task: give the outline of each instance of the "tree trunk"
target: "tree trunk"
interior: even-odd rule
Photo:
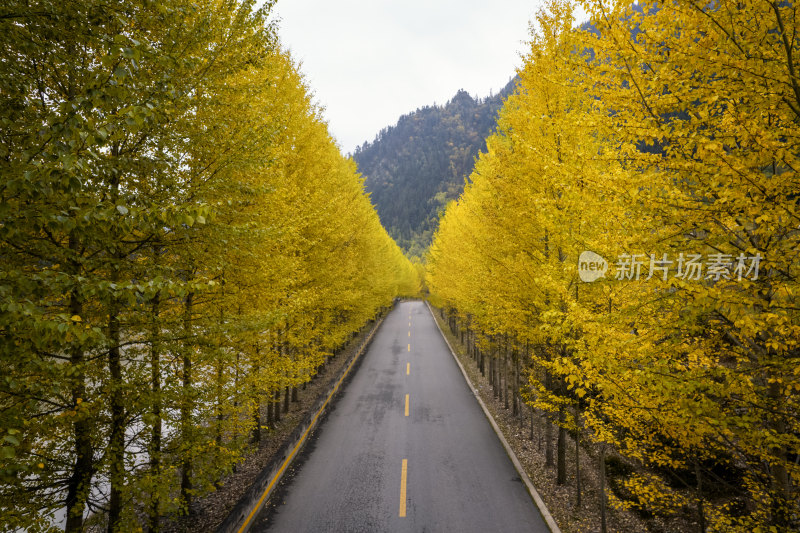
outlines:
[[[565,428],[566,420],[566,416],[565,407],[559,407],[558,422],[559,428],[557,446],[557,484],[562,485],[566,483],[566,447],[567,433]],[[560,378],[558,388],[562,398],[567,396],[566,382]]]
[[[781,530],[788,527],[790,520],[789,509],[790,505],[791,483],[789,474],[785,465],[788,460],[788,450],[784,447],[774,446],[772,450],[774,456],[777,460],[767,468],[772,478],[772,517],[771,524],[777,526]],[[786,435],[787,429],[783,416],[785,409],[783,405],[781,386],[779,382],[772,382],[768,388],[767,395],[772,405],[781,406],[776,409],[777,413],[771,415],[767,425],[778,435]]]
[[[471,317],[470,315],[467,315],[466,326],[466,352],[469,358],[475,358],[472,350],[473,344],[472,340]]]
[[[216,373],[215,378],[215,410],[216,414],[215,419],[215,441],[218,451],[222,446],[222,427],[224,418],[223,411],[224,368],[221,354],[217,354],[215,358]]]
[[[122,513],[122,491],[125,481],[125,466],[124,462],[125,446],[125,406],[123,396],[123,383],[120,344],[121,337],[119,315],[121,306],[115,297],[109,309],[108,334],[111,345],[108,351],[108,366],[110,375],[109,386],[109,407],[111,419],[108,456],[109,460],[109,483],[108,532],[112,533],[118,531],[121,526],[120,522]],[[112,272],[112,280],[117,281],[118,274]]]
[[[555,466],[554,456],[553,452],[552,443],[552,425],[546,415],[544,418],[544,423],[545,459],[545,467],[551,467]]]
[[[160,488],[161,462],[162,417],[161,412],[161,380],[160,357],[160,329],[159,325],[160,301],[158,294],[153,299],[151,311],[152,317],[150,330],[151,344],[150,355],[151,377],[151,386],[153,395],[152,406],[153,419],[151,429],[150,445],[148,450],[151,474],[156,480],[155,486]],[[156,533],[160,530],[159,518],[160,510],[160,497],[159,488],[152,490],[148,515],[149,532]]]
[[[182,355],[182,397],[180,413],[181,435],[181,440],[184,445],[191,443],[193,438],[192,411],[193,407],[193,397],[194,393],[192,389],[193,379],[192,373],[193,341],[192,324],[193,302],[193,293],[189,292],[184,303],[184,319],[183,327],[186,340]],[[190,452],[184,452],[181,459],[181,489],[180,494],[187,513],[191,513],[192,493],[192,474],[193,464]]]
[[[606,509],[607,505],[606,490],[606,467],[605,463],[606,451],[605,444],[601,443],[600,447],[599,470],[599,482],[600,486],[599,488],[601,529],[601,533],[607,533],[607,526]]]
[[[253,419],[254,426],[251,435],[251,442],[255,444],[260,443],[261,439],[261,406],[258,397],[254,396],[254,400]]]
[[[78,411],[72,426],[73,432],[75,461],[72,468],[72,473],[67,481],[65,502],[66,510],[66,518],[65,531],[69,533],[83,531],[83,515],[90,489],[91,479],[93,475],[93,456],[94,452],[91,439],[92,424],[85,413]],[[78,404],[86,399],[86,390],[84,364],[84,350],[76,344],[72,349],[70,355],[70,367],[74,373],[71,388],[72,403],[76,411]],[[84,308],[76,290],[70,294],[69,310],[72,316],[81,316]],[[71,235],[70,240],[70,249],[74,251],[78,248],[75,240]]]
[[[251,441],[254,443],[260,443],[261,437],[261,404],[259,390],[254,384],[251,391],[254,404],[253,413],[253,417],[254,427],[251,436]],[[258,371],[260,360],[260,349],[257,341],[254,346],[254,361],[251,370],[252,374],[256,375]]]
[[[538,434],[539,435],[537,449],[541,453],[542,449],[545,433],[545,429],[541,427],[544,423],[545,425],[547,421],[544,414],[542,412],[539,416],[539,420],[541,420],[542,424],[539,425],[539,429]]]
[[[83,515],[91,488],[91,482],[94,472],[93,460],[94,450],[91,435],[93,425],[86,412],[78,409],[80,403],[86,400],[85,349],[76,342],[70,351],[70,369],[74,376],[70,385],[73,409],[76,413],[72,426],[74,437],[75,460],[70,477],[67,481],[65,532],[83,532]],[[77,288],[79,278],[84,272],[79,258],[81,254],[81,244],[74,231],[69,233],[68,246],[71,255],[68,264],[69,273],[75,285],[69,296],[69,309],[72,316],[83,316],[83,303]],[[68,74],[68,92],[70,101],[74,96],[75,91],[73,76]]]
[[[215,365],[215,400],[216,404],[215,409],[216,413],[215,434],[215,439],[217,454],[222,447],[223,438],[222,429],[224,418],[224,413],[223,409],[225,384],[224,371],[226,365],[226,361],[224,361],[222,353],[218,351],[215,355],[214,359]],[[219,325],[225,324],[225,318],[224,309],[219,309]],[[221,282],[224,288],[224,274]]]
[[[545,445],[545,463],[546,467],[552,467],[555,465],[552,445],[552,425],[545,413],[544,419],[545,427],[544,435]],[[545,371],[545,385],[548,390],[552,390],[552,380],[549,371]]]
[[[503,371],[503,386],[502,388],[504,396],[503,398],[504,402],[504,407],[507,411],[510,407],[509,400],[509,389],[511,388],[509,382],[509,376],[508,353],[509,351],[508,340],[506,337],[503,353],[503,363],[502,367]]]
[[[699,464],[695,459],[694,466],[696,478],[697,498],[697,505],[699,529],[699,533],[705,533],[706,529],[706,524],[704,508],[703,497],[702,474]]]
[[[529,436],[531,441],[535,440],[534,439],[534,424],[535,412],[533,408],[530,408],[530,434]]]
[[[494,398],[499,398],[499,377],[498,379],[499,371],[498,359],[496,355],[491,358],[491,370],[492,380],[493,394]]]
[[[565,417],[562,409],[559,413],[559,425],[557,445],[557,484],[562,485],[566,483],[566,435],[567,433],[564,424]]]
[[[581,471],[580,468],[580,428],[578,407],[576,405],[575,410],[575,460],[576,482],[576,508],[580,509],[582,505]]]
[[[477,364],[478,356],[478,349],[476,341],[477,341],[477,332],[473,330],[471,334],[471,354],[473,359]]]
[[[513,409],[513,415],[519,419],[522,423],[521,415],[520,396],[520,378],[519,355],[515,350],[512,354],[512,359],[514,367],[514,372],[513,403],[512,401]]]
[[[266,407],[267,415],[266,425],[267,423],[268,428],[272,429],[273,427],[274,421],[272,405],[273,404],[272,399],[273,394],[268,392],[267,397]]]

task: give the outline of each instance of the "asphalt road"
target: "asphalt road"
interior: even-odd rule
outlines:
[[[549,531],[453,359],[424,302],[402,302],[389,314],[376,334],[357,371],[268,504],[250,531],[291,532],[523,532],[544,533]]]

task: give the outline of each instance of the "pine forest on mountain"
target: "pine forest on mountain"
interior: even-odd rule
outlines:
[[[580,1],[590,21],[579,27],[571,0],[546,0],[536,15],[517,76],[498,94],[479,100],[460,90],[449,102],[411,112],[348,157],[340,152],[306,81],[277,35],[271,0],[135,0],[7,0],[0,8],[0,523],[2,531],[162,531],[165,524],[189,515],[247,456],[273,436],[269,425],[328,361],[400,297],[425,298],[439,311],[520,425],[528,419],[546,456],[543,467],[560,491],[574,490],[574,504],[562,510],[564,531],[608,531],[608,513],[634,513],[651,531],[788,533],[800,527],[800,6],[772,0],[706,2]],[[599,523],[587,523],[581,471],[597,471]]]
[[[373,141],[356,148],[352,156],[365,179],[365,184],[383,225],[409,257],[423,257],[438,223],[439,215],[449,201],[455,200],[463,191],[465,180],[471,173],[476,156],[485,148],[485,139],[495,128],[496,116],[505,98],[512,92],[515,81],[513,78],[498,94],[482,99],[475,99],[462,89],[446,104],[427,106],[401,117],[395,125],[383,129]]]

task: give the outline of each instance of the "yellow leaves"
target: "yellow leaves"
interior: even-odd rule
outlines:
[[[635,494],[640,506],[645,509],[652,510],[662,513],[669,513],[676,512],[688,504],[690,500],[685,496],[672,489],[656,476],[633,474],[622,482],[633,494]]]
[[[675,456],[700,452],[710,462],[743,452],[750,464],[764,464],[769,446],[786,445],[800,429],[793,418],[800,373],[794,354],[800,339],[797,305],[797,211],[796,118],[782,112],[794,96],[779,82],[786,61],[773,53],[779,31],[767,23],[753,27],[754,13],[770,6],[754,1],[731,10],[665,9],[618,19],[628,3],[618,2],[610,15],[596,19],[598,35],[559,32],[564,6],[554,7],[540,21],[550,26],[534,36],[518,90],[501,110],[498,133],[491,137],[463,196],[446,210],[429,255],[428,283],[436,298],[472,316],[479,329],[546,344],[549,351],[538,351],[533,362],[566,382],[574,397],[585,398],[589,389],[598,391],[584,415],[599,437],[646,463],[682,467]],[[586,249],[609,258],[642,250],[672,257],[697,252],[762,257],[758,279],[721,278],[672,279],[665,285],[649,282],[577,284],[575,258]],[[684,505],[681,494],[660,486],[656,478],[633,481],[629,488],[642,496],[642,507],[667,511]],[[532,377],[542,394],[535,406],[552,411],[565,401]],[[566,42],[594,50],[594,61],[576,65]],[[631,43],[629,30],[639,22],[647,38]],[[766,473],[759,486],[748,490],[770,494]],[[769,397],[769,387],[780,389],[780,401]],[[723,525],[728,518],[722,511],[713,518]],[[563,349],[570,357],[553,355]]]

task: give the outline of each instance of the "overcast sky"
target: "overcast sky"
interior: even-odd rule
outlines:
[[[279,0],[272,13],[278,20],[281,41],[301,67],[317,103],[325,108],[324,114],[331,132],[345,154],[366,141],[372,141],[382,128],[395,124],[400,116],[426,105],[445,104],[461,87],[474,96],[484,97],[497,92],[508,82],[522,62],[520,54],[524,53],[529,35],[529,23],[542,1],[538,0]]]

